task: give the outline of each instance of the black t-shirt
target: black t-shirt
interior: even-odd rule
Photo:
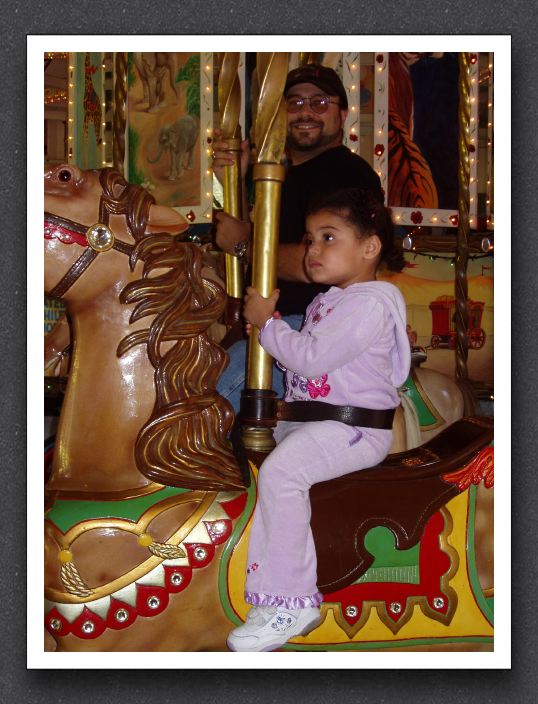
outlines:
[[[381,183],[378,176],[364,159],[350,151],[347,147],[340,145],[296,166],[289,166],[282,188],[279,241],[283,243],[300,243],[304,235],[306,210],[310,200],[327,193],[347,187],[358,187],[378,191],[382,199]],[[278,303],[278,309],[282,315],[295,314],[304,314],[307,306],[317,294],[328,289],[329,287],[311,283],[291,282],[278,279],[277,286],[281,291]]]

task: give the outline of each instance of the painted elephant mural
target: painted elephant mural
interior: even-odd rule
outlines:
[[[148,157],[148,163],[153,164],[157,163],[165,152],[169,150],[170,156],[170,166],[168,180],[174,180],[181,177],[185,168],[192,169],[193,165],[194,149],[198,135],[199,127],[197,120],[189,115],[184,115],[171,125],[166,125],[162,127],[159,133],[159,150],[155,158]],[[185,165],[185,157],[187,157],[187,162]]]

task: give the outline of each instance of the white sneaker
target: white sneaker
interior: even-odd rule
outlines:
[[[255,607],[248,613],[246,623],[234,630],[228,635],[227,644],[230,650],[238,652],[252,652],[271,651],[283,645],[290,639],[299,635],[306,635],[317,627],[321,620],[320,608],[316,607],[311,607],[300,609],[290,609],[281,606],[277,607]]]

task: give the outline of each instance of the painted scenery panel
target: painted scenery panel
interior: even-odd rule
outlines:
[[[128,123],[128,177],[130,182],[142,185],[156,198],[157,203],[188,211],[199,212],[203,200],[201,192],[202,175],[201,158],[200,54],[189,52],[174,53],[166,52],[133,52],[129,54],[127,115]]]
[[[68,157],[70,162],[82,169],[102,168],[104,157],[104,70],[103,66],[104,54],[100,52],[81,52],[70,54],[69,105],[69,120],[70,128]]]
[[[458,209],[458,57],[456,53],[423,54],[419,53],[389,53],[389,156],[388,205],[427,208]]]
[[[395,284],[401,291],[407,306],[408,333],[411,345],[423,348],[428,359],[421,365],[453,376],[455,372],[455,342],[456,336],[455,317],[455,291],[453,258],[443,256],[406,255],[407,265],[400,274],[385,274],[381,277]],[[468,341],[469,351],[467,363],[470,379],[487,383],[493,381],[494,336],[493,323],[493,257],[488,256],[469,260],[467,268],[469,312]]]
[[[476,224],[477,192],[477,167],[476,152],[478,145],[478,66],[476,54],[472,54],[467,76],[460,75],[459,54],[454,52],[393,52],[375,55],[375,124],[374,167],[379,174],[386,194],[386,203],[392,210],[396,222],[403,225],[456,226],[458,213],[458,180],[459,90],[468,91],[471,109],[469,128],[470,193],[470,223],[472,228]]]

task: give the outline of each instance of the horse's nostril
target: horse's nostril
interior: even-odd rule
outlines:
[[[58,176],[59,180],[65,182],[69,181],[71,178],[71,173],[68,169],[63,169],[59,172]]]

